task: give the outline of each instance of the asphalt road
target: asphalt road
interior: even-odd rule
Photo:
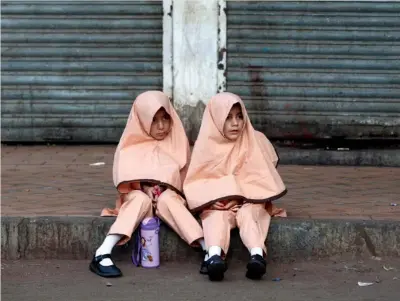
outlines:
[[[245,278],[245,263],[231,263],[223,282],[217,283],[208,281],[208,277],[198,274],[198,265],[191,264],[163,263],[161,267],[153,270],[138,268],[128,262],[118,263],[124,274],[123,278],[107,280],[88,272],[88,261],[2,261],[1,282],[2,301],[47,301],[51,300],[62,301],[123,301],[127,300],[132,301],[170,301],[190,300],[213,301],[275,300],[286,301],[322,300],[337,301],[341,300],[352,301],[390,301],[400,300],[400,258],[376,260],[372,259],[357,260],[333,259],[328,261],[298,262],[290,264],[279,264],[271,263],[268,268],[268,274],[262,281],[251,281]],[[372,282],[372,286],[360,287],[357,281]],[[272,280],[280,277],[280,281]]]

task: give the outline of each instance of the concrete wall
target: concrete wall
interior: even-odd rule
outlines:
[[[192,142],[196,139],[205,105],[210,98],[218,92],[225,90],[226,32],[226,19],[225,14],[226,0],[164,0],[164,15],[163,23],[164,27],[163,44],[163,79],[164,90],[173,100],[175,106],[183,122],[189,138]]]
[[[310,258],[314,259],[346,255],[357,257],[371,256],[388,257],[392,256],[396,257],[400,256],[400,224],[395,221],[327,220],[303,220],[291,218],[273,220],[270,228],[267,242],[269,259],[282,262]],[[66,216],[52,217],[10,217],[6,216],[1,219],[1,260],[30,259],[90,259],[97,248],[104,239],[110,226],[114,222],[115,218]],[[202,253],[196,252],[191,248],[171,230],[163,224],[160,233],[160,254],[162,261],[193,262],[200,262]],[[232,233],[230,250],[228,255],[236,260],[248,260],[248,252],[241,242],[238,231],[234,229]],[[132,245],[115,248],[116,259],[130,260]]]

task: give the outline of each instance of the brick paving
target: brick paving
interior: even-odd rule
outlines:
[[[28,216],[75,215],[98,216],[103,207],[113,206],[116,192],[112,182],[112,163],[115,146],[2,146],[1,163],[2,176],[1,195],[1,215],[14,216]],[[278,206],[283,206],[287,209],[289,216],[294,218],[331,219],[400,220],[400,168],[313,166],[296,166],[283,165],[278,168],[288,189],[288,194],[277,202]],[[96,162],[106,162],[101,166],[89,166]],[[393,202],[399,206],[390,206]]]

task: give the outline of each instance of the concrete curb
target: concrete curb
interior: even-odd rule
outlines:
[[[348,254],[356,256],[400,256],[400,222],[392,221],[306,220],[291,219],[274,219],[271,225],[268,240],[269,257],[273,260],[284,262],[300,258],[318,258]],[[115,218],[64,216],[58,217],[2,217],[1,224],[1,259],[91,259],[94,251],[101,243]],[[161,260],[166,261],[199,261],[200,253],[195,251],[188,246],[172,231],[163,224],[160,235]],[[241,243],[237,230],[232,232],[232,239],[230,255],[239,259],[247,259],[248,253]],[[116,249],[115,255],[117,260],[129,260],[131,246],[124,246]]]
[[[343,151],[329,150],[307,149],[288,148],[278,147],[277,149],[280,159],[280,164],[295,165],[328,165],[351,166],[365,166],[396,167],[400,167],[400,150],[396,149],[390,150],[379,149],[373,150],[357,150]]]

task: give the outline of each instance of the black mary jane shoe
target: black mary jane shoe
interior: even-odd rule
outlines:
[[[207,254],[207,252],[205,251],[203,251],[203,260],[202,260],[200,268],[199,273],[203,275],[207,275],[208,273],[207,264],[207,260],[204,260],[204,259]]]
[[[106,266],[101,265],[100,262],[104,259],[108,258],[111,259],[111,254],[103,254],[105,255],[94,256],[90,264],[89,269],[94,273],[102,277],[109,278],[119,277],[123,275],[121,271],[116,265]]]
[[[227,266],[224,260],[219,255],[215,255],[211,257],[206,261],[207,273],[211,281],[219,281],[223,280],[225,271],[227,270]]]
[[[258,254],[256,255],[251,256],[250,260],[247,265],[247,268],[246,277],[253,280],[258,280],[262,278],[262,277],[266,272],[266,268],[267,264],[264,258]]]
[[[207,261],[203,260],[200,267],[199,273],[203,275],[207,275],[208,274]]]

